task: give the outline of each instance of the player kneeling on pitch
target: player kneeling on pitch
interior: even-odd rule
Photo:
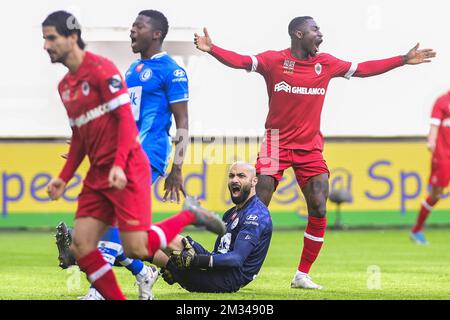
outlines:
[[[255,188],[257,181],[255,168],[249,164],[240,162],[232,165],[229,172],[228,185],[232,201],[237,205],[224,213],[223,220],[226,225],[226,234],[218,237],[215,243],[214,249],[211,253],[189,237],[177,236],[168,247],[174,250],[170,255],[160,250],[154,256],[153,263],[161,267],[161,272],[164,280],[170,284],[178,283],[187,290],[193,292],[235,292],[249,283],[256,277],[265,259],[269,246],[272,234],[272,222],[268,209],[256,195]]]

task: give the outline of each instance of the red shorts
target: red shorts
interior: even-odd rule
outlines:
[[[151,222],[151,169],[147,158],[142,150],[142,155],[138,152],[133,151],[128,159],[125,171],[128,181],[125,189],[121,190],[110,188],[95,188],[89,185],[86,181],[95,181],[95,174],[104,179],[106,172],[96,173],[96,170],[90,170],[88,174],[90,179],[86,179],[81,192],[78,198],[78,208],[76,214],[76,218],[87,217],[92,217],[100,220],[110,225],[117,224],[120,231],[144,231],[149,230]],[[109,172],[109,168],[105,168]]]
[[[450,179],[450,162],[434,160],[434,158],[432,161],[430,178],[429,179],[429,183],[431,186],[445,188],[449,185]]]
[[[295,173],[297,181],[301,189],[305,187],[310,178],[322,174],[330,174],[327,166],[321,151],[317,150],[310,151],[286,149],[281,148],[274,150],[267,149],[263,143],[255,165],[257,174],[272,176],[275,180],[275,190],[282,178],[284,172],[287,168],[292,167]]]

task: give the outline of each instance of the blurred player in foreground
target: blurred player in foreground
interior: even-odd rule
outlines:
[[[97,247],[99,240],[109,226],[118,223],[125,254],[133,258],[150,259],[157,250],[162,249],[188,224],[202,225],[220,235],[224,233],[224,223],[216,216],[200,208],[194,203],[175,216],[155,225],[151,225],[150,163],[138,141],[138,131],[132,115],[129,95],[126,86],[114,64],[105,58],[84,50],[80,27],[75,17],[64,11],[58,11],[49,15],[42,24],[44,48],[48,53],[52,63],[62,63],[69,71],[59,83],[58,90],[67,112],[72,130],[71,142],[67,160],[60,174],[48,184],[49,199],[56,200],[61,197],[68,183],[87,154],[90,162],[89,170],[83,182],[83,188],[79,196],[71,248],[80,269],[86,273],[88,279],[104,298],[121,300],[125,299],[113,273],[109,263],[105,261]]]
[[[246,163],[237,162],[231,166],[228,176],[228,187],[232,201],[236,206],[224,213],[223,220],[226,225],[226,234],[216,240],[213,252],[209,251],[189,237],[178,236],[170,243],[170,248],[175,250],[170,257],[159,250],[154,257],[153,263],[161,267],[162,276],[170,285],[177,282],[185,289],[192,292],[234,292],[245,286],[255,278],[260,270],[267,254],[272,234],[272,222],[268,209],[259,199],[256,195],[255,187],[257,182],[255,167]]]
[[[175,118],[176,130],[174,159],[171,170],[165,180],[163,201],[169,200],[180,202],[181,195],[186,196],[183,186],[182,167],[189,140],[188,123],[188,80],[185,70],[176,63],[167,53],[162,50],[162,45],[169,29],[168,19],[160,12],[155,10],[144,10],[139,13],[130,30],[131,46],[133,52],[139,54],[140,58],[133,62],[127,71],[125,77],[131,100],[132,111],[139,131],[139,138],[142,146],[150,161],[152,174],[151,179],[152,184],[160,177],[165,175],[171,151],[172,143],[169,133],[172,123],[172,114]],[[102,238],[98,246],[104,258],[112,264],[117,263],[124,266],[136,276],[140,300],[149,300],[153,299],[152,286],[158,274],[154,267],[146,266],[141,260],[127,258],[123,252],[117,227],[111,227]],[[84,299],[102,299],[101,295],[92,287]]]
[[[227,66],[260,73],[265,78],[269,100],[269,111],[265,125],[266,130],[265,139],[257,159],[256,168],[258,175],[258,183],[255,190],[262,202],[268,206],[285,169],[290,167],[294,169],[298,183],[306,199],[308,210],[308,221],[304,236],[304,245],[297,271],[291,283],[291,288],[321,289],[321,286],[313,282],[308,274],[322,247],[326,225],[326,203],[329,192],[329,171],[322,154],[324,140],[320,130],[320,118],[329,81],[335,77],[366,77],[378,75],[406,64],[414,65],[429,62],[436,54],[430,49],[419,50],[419,43],[406,54],[382,60],[364,62],[357,64],[338,59],[329,54],[319,53],[319,47],[323,40],[323,36],[318,25],[311,16],[295,17],[287,27],[291,40],[291,47],[281,51],[267,51],[255,56],[243,55],[222,49],[213,43],[205,27],[203,36],[195,34],[195,44],[198,49],[208,53]]]
[[[449,185],[450,179],[450,91],[437,98],[433,107],[431,115],[430,128],[428,139],[428,148],[432,154],[431,171],[429,179],[429,183],[431,190],[428,196],[422,203],[416,222],[411,231],[411,239],[418,244],[427,244],[423,231],[426,220],[433,208],[440,199],[445,188]]]

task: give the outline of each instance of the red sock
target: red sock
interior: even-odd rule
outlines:
[[[149,231],[148,242],[149,240],[148,247],[149,255],[152,256],[159,249],[164,249],[187,225],[192,224],[195,220],[195,215],[189,211],[185,210],[176,215],[156,224],[152,225]]]
[[[323,239],[326,227],[326,217],[320,218],[309,216],[308,219],[308,223],[304,235],[304,244],[300,262],[297,270],[303,273],[308,274],[312,265],[318,256],[321,249],[323,243]]]
[[[126,300],[126,298],[123,294],[112,271],[111,266],[108,262],[105,261],[98,249],[97,249],[77,260],[77,262],[81,270],[86,273],[88,280],[103,297],[108,300]]]
[[[428,198],[422,202],[421,208],[415,225],[412,229],[412,232],[415,233],[423,230],[423,229],[425,222],[431,211],[433,206],[439,201],[437,200],[433,200],[429,195]]]

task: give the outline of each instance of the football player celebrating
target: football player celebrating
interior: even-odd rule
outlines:
[[[308,274],[322,247],[326,225],[326,203],[329,192],[329,171],[322,154],[323,146],[323,137],[320,131],[320,121],[322,109],[329,82],[333,77],[366,77],[378,75],[406,64],[413,65],[429,62],[437,54],[431,49],[419,50],[419,43],[406,54],[377,61],[369,61],[357,64],[338,59],[328,53],[319,53],[319,49],[324,37],[312,16],[295,17],[288,26],[288,32],[291,39],[291,48],[279,51],[267,51],[257,55],[241,55],[221,48],[214,44],[205,27],[203,36],[195,34],[195,44],[198,49],[208,53],[227,66],[260,73],[265,78],[269,100],[269,111],[265,125],[266,133],[256,164],[256,169],[258,174],[257,195],[268,206],[285,169],[290,167],[294,169],[298,183],[306,199],[308,210],[308,221],[304,236],[304,244],[299,265],[291,284],[292,288],[320,289],[321,286],[313,282]]]

